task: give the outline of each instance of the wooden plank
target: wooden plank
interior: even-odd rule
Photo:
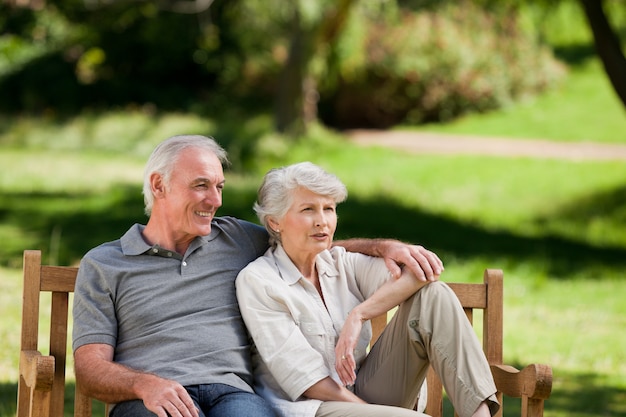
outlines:
[[[372,331],[372,338],[370,341],[370,348],[377,341],[385,327],[387,323],[387,313],[385,313],[371,319]]]
[[[20,346],[21,356],[28,351],[38,351],[39,299],[39,285],[41,252],[33,250],[24,251],[23,260],[23,284],[21,337]],[[23,361],[21,357],[19,367],[20,377],[18,383],[17,417],[30,415],[32,402],[31,397],[35,394],[32,388],[28,386],[26,376],[22,374],[25,370],[23,367]]]
[[[443,417],[443,389],[442,384],[432,367],[429,367],[427,378],[427,384],[428,392],[425,413],[433,417]]]
[[[503,275],[501,270],[488,270],[484,271],[484,279],[487,289],[487,306],[484,311],[483,322],[483,345],[486,357],[490,364],[503,364]]]
[[[482,284],[458,283],[447,283],[448,285],[456,294],[463,307],[468,308],[479,308],[483,309],[486,308],[486,299],[487,301],[486,293],[487,289],[486,285]]]
[[[50,355],[54,356],[56,362],[50,408],[52,416],[63,416],[65,387],[65,374],[67,350],[68,324],[68,318],[69,296],[68,292],[53,292],[52,297],[51,313],[50,336]]]
[[[41,266],[41,272],[42,276],[40,290],[45,291],[73,292],[78,268],[73,267],[45,266]]]

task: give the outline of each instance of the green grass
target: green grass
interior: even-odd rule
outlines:
[[[446,264],[445,281],[479,281],[486,266],[505,269],[505,355],[507,362],[520,366],[532,362],[552,364],[555,373],[554,392],[546,407],[546,417],[626,416],[626,359],[622,347],[626,345],[623,296],[626,285],[623,274],[626,259],[626,223],[623,211],[626,179],[626,165],[606,162],[586,162],[458,156],[415,156],[384,149],[359,149],[345,142],[325,139],[312,139],[290,148],[287,154],[258,164],[261,171],[267,166],[309,158],[338,174],[347,184],[351,196],[339,208],[340,222],[338,237],[361,236],[390,236],[426,245],[439,253]],[[12,175],[3,176],[0,203],[0,239],[7,243],[10,236],[26,236],[20,245],[2,245],[0,255],[6,262],[1,271],[0,313],[3,319],[0,329],[5,348],[0,356],[0,398],[14,398],[19,337],[20,280],[19,257],[25,247],[41,248],[59,263],[75,263],[86,250],[102,241],[117,238],[133,221],[143,221],[140,187],[142,162],[139,157],[82,151],[50,152],[15,149],[0,155]],[[254,220],[251,206],[261,175],[242,176],[230,172],[222,212]],[[0,410],[0,417],[12,415],[10,402]],[[517,405],[512,404],[505,415],[512,416]]]
[[[455,134],[462,134],[529,139],[546,139],[565,142],[586,142],[626,143],[626,110],[613,90],[598,60],[590,60],[571,70],[563,84],[558,88],[543,95],[513,104],[509,107],[489,113],[464,117],[446,125],[430,125],[414,128],[421,131]]]
[[[4,346],[0,354],[0,417],[14,416],[21,302],[21,251],[26,248],[43,249],[45,263],[75,264],[87,249],[120,236],[132,222],[145,222],[140,186],[143,164],[154,144],[171,134],[186,133],[214,134],[242,164],[252,137],[262,136],[247,175],[229,173],[222,212],[255,221],[251,207],[262,173],[271,167],[307,159],[334,171],[347,185],[351,196],[339,207],[340,223],[337,238],[356,236],[392,237],[423,244],[439,253],[446,265],[445,281],[479,281],[486,266],[505,270],[505,360],[519,366],[532,362],[549,363],[554,369],[554,390],[546,406],[546,417],[626,416],[626,320],[626,308],[623,300],[626,289],[626,164],[621,163],[462,156],[419,156],[386,149],[356,148],[337,136],[315,130],[307,140],[288,147],[280,137],[261,133],[270,122],[262,116],[241,122],[241,133],[200,116],[177,114],[154,115],[136,111],[114,111],[104,114],[84,114],[68,120],[40,119],[34,117],[0,118],[0,308],[0,336]],[[615,98],[597,62],[593,61],[577,66],[560,90],[491,114],[470,116],[443,127],[426,126],[422,129],[451,133],[574,141],[626,142],[624,109]],[[507,404],[506,417],[514,416],[520,404]],[[245,138],[241,147],[233,138]]]

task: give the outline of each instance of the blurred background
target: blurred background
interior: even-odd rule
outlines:
[[[484,268],[502,268],[505,276],[505,362],[520,366],[534,362],[551,364],[555,375],[552,397],[546,402],[546,417],[626,416],[626,49],[626,0],[315,0],[57,0],[0,0],[0,340],[0,417],[15,414],[21,307],[21,259],[23,249],[41,249],[47,264],[75,265],[89,248],[117,238],[135,222],[145,223],[141,190],[143,164],[156,144],[174,134],[192,133],[212,136],[228,150],[231,161],[221,213],[257,222],[251,207],[262,176],[269,168],[308,159],[339,175],[351,195],[339,208],[338,237],[390,237],[424,245],[439,254],[446,266],[445,281],[480,282]],[[476,147],[470,152],[458,143],[443,152],[414,152],[411,143],[443,143],[452,137]],[[492,151],[503,146],[502,138],[528,147],[535,154]],[[548,143],[582,151],[576,157],[543,152]],[[387,132],[405,134],[407,149],[393,148]],[[362,132],[377,132],[376,143],[364,147],[356,140]],[[504,410],[507,417],[520,413],[514,401]],[[610,157],[597,157],[589,149],[609,149]]]

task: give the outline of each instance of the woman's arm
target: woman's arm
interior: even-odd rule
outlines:
[[[322,401],[338,401],[351,402],[366,403],[364,401],[346,388],[340,385],[330,377],[326,377],[313,385],[304,392],[303,395],[308,398],[321,400]]]
[[[352,309],[345,321],[335,348],[336,362],[336,369],[342,382],[346,385],[353,385],[356,378],[355,368],[356,363],[353,352],[357,344],[363,323],[386,312],[401,303],[431,281],[421,281],[409,270],[404,270],[399,279],[391,279],[387,281],[367,299]]]
[[[412,245],[397,240],[389,239],[361,239],[356,238],[333,242],[333,246],[341,246],[350,252],[362,253],[366,255],[384,258],[386,264],[393,278],[397,278],[401,275],[403,266],[407,267],[420,281],[436,281],[444,270],[443,263],[435,253],[419,245]]]

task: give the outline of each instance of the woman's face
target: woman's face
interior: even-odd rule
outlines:
[[[280,231],[282,245],[287,252],[294,253],[316,255],[331,246],[337,223],[336,204],[333,198],[317,194],[303,187],[299,187],[292,193],[292,203],[284,217],[272,225]]]

